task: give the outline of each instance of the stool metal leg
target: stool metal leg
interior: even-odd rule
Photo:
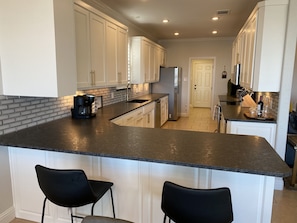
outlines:
[[[44,219],[45,207],[47,198],[45,197],[43,204],[42,212],[41,223],[45,222],[44,221]]]
[[[113,216],[115,219],[116,217],[115,216],[115,212],[114,203],[112,190],[110,187],[111,200],[112,202]]]
[[[115,216],[115,212],[114,203],[112,190],[110,187],[110,192],[112,205],[113,217],[113,218],[117,218]],[[94,214],[94,209],[95,203],[93,203],[91,210],[91,216],[95,215]]]

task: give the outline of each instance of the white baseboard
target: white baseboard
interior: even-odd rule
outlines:
[[[189,117],[189,113],[181,113],[180,116],[183,117]]]
[[[14,207],[10,207],[10,208],[1,213],[0,214],[0,223],[8,223],[12,221],[15,217],[15,211]]]

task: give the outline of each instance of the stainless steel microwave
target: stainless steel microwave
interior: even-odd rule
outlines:
[[[235,85],[239,85],[240,81],[240,69],[241,65],[240,64],[236,64],[233,69],[234,69],[232,73],[231,74],[231,82]]]

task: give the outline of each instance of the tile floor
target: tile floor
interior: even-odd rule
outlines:
[[[169,121],[165,123],[162,127],[162,128],[169,129],[175,129],[184,130],[197,131],[210,132],[214,132],[217,128],[217,122],[212,119],[212,114],[210,113],[210,109],[206,108],[191,108],[189,113],[189,117],[181,117],[176,121]]]
[[[176,129],[194,131],[214,132],[216,129],[216,121],[212,120],[212,116],[209,109],[203,108],[191,108],[189,117],[182,117],[177,121],[169,121],[161,128],[170,129]],[[297,190],[285,189],[282,191],[275,191],[273,203],[272,219],[271,223],[293,223],[297,222]],[[20,219],[15,219],[10,223],[35,223],[33,222]]]

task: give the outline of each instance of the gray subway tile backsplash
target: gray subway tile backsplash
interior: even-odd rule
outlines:
[[[69,96],[57,98],[24,97],[8,96],[0,96],[0,135],[1,135],[16,131],[30,127],[44,123],[62,118],[64,117],[71,116],[71,108],[73,105],[73,96]],[[99,96],[103,96],[103,106],[104,106],[126,100],[126,90],[118,90],[114,87],[110,87],[108,88],[103,88],[87,90],[80,93],[93,94]],[[133,88],[129,92],[129,96],[134,97],[149,93],[147,89],[142,92],[133,93]],[[112,91],[114,98],[111,97]]]

